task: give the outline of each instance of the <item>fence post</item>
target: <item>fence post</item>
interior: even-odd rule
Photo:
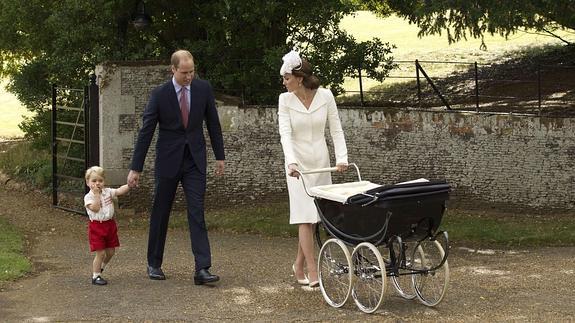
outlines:
[[[475,91],[476,107],[476,111],[479,112],[479,98],[478,79],[478,66],[477,62],[474,63],[475,71]]]
[[[58,183],[56,174],[58,173],[57,166],[57,140],[56,142],[57,133],[56,135],[57,127],[56,123],[57,117],[57,104],[56,100],[57,92],[57,88],[55,84],[52,84],[52,113],[51,128],[52,134],[51,138],[52,166],[52,206],[56,206],[58,204],[57,193],[57,187]]]
[[[423,75],[436,94],[440,99],[445,106],[446,106],[447,110],[452,110],[449,104],[445,98],[438,89],[430,78],[425,71],[418,62],[419,61],[416,61],[416,65],[418,69],[418,71],[420,70]]]
[[[361,75],[362,67],[362,62],[360,61],[358,69],[359,81],[360,93],[360,97],[361,105],[363,108],[364,104],[363,88],[362,81],[362,73]]]
[[[418,104],[419,108],[421,105],[421,93],[420,80],[419,69],[420,65],[419,64],[418,59],[415,60],[416,76],[417,90]]]
[[[87,166],[99,165],[99,88],[96,82],[96,74],[90,74],[90,82],[88,88],[88,96],[89,108],[87,116],[87,125],[86,129],[88,129],[86,149],[88,151]]]
[[[538,104],[539,112],[541,113],[542,100],[541,97],[541,67],[538,63],[537,70],[537,77],[538,87],[537,85],[538,93]]]
[[[84,170],[93,165],[98,165],[96,164],[92,164],[91,155],[91,145],[90,147],[91,132],[90,117],[91,113],[90,90],[90,85],[84,86],[83,97],[84,130]],[[88,188],[85,184],[84,187],[85,193],[88,193]]]

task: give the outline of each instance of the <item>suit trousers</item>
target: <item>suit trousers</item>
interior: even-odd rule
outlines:
[[[169,218],[178,185],[181,182],[187,205],[187,217],[189,229],[192,252],[195,260],[195,270],[206,269],[211,268],[211,254],[207,230],[204,217],[204,201],[206,186],[206,175],[200,171],[194,162],[188,147],[186,147],[183,160],[179,171],[176,177],[172,178],[165,178],[156,176],[155,190],[153,206],[150,218],[150,222],[147,259],[148,265],[157,268],[161,267],[163,261],[163,257]]]

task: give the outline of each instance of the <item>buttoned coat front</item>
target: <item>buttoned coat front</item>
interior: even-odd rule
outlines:
[[[348,164],[345,139],[333,94],[327,89],[319,88],[316,93],[309,107],[305,107],[295,94],[288,92],[279,95],[278,114],[279,131],[285,159],[285,167],[290,206],[290,224],[305,223],[317,223],[320,219],[312,198],[307,195],[301,180],[287,175],[287,164],[297,164],[299,169],[312,169],[330,167],[330,158],[325,136],[325,129],[327,124],[334,146],[336,164]],[[322,185],[331,184],[331,177],[330,173],[307,174],[303,179],[307,188]]]

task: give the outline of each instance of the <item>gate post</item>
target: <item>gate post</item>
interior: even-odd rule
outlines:
[[[52,84],[52,89],[51,87],[52,95],[52,107],[51,118],[52,116],[51,125],[51,142],[52,164],[52,206],[56,206],[58,204],[57,191],[58,184],[57,171],[57,145],[56,141],[57,133],[56,135],[57,127],[56,121],[57,119],[57,103],[56,99],[57,93],[57,88],[56,84]]]
[[[420,80],[419,69],[420,67],[418,59],[416,59],[415,62],[416,75],[417,89],[418,107],[421,108],[421,89]]]
[[[96,82],[96,75],[91,73],[90,78],[90,83],[88,87],[89,109],[87,120],[88,125],[87,129],[89,129],[88,134],[88,144],[86,148],[89,152],[88,165],[89,166],[99,165],[99,88]]]
[[[363,86],[362,81],[362,64],[360,61],[358,68],[359,83],[360,93],[360,103],[363,108],[364,105]]]
[[[479,97],[478,78],[478,66],[477,62],[474,62],[475,81],[475,94],[476,112],[479,112]]]

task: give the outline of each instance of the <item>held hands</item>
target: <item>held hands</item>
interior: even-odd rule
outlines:
[[[127,183],[130,188],[135,188],[139,186],[139,182],[140,172],[134,171],[135,170],[130,170],[130,171],[127,178]]]
[[[139,186],[139,182],[140,174],[142,173],[132,170],[130,170],[127,179],[127,183],[130,189],[131,188],[136,188]],[[220,176],[224,174],[224,161],[222,160],[216,160],[215,175]]]

